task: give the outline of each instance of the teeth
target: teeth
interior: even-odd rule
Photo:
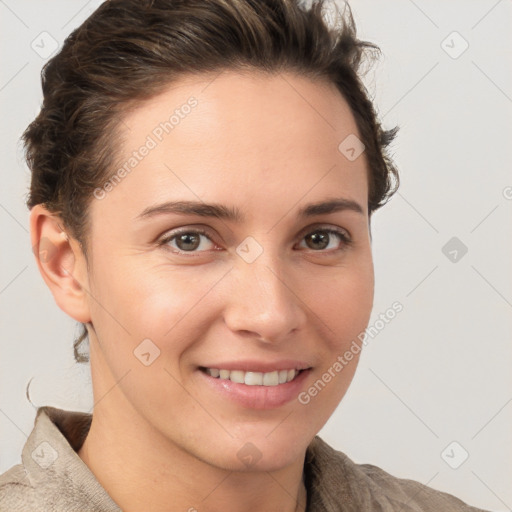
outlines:
[[[247,385],[252,385],[275,386],[289,382],[295,378],[299,371],[294,369],[266,372],[267,373],[236,370],[230,370],[211,368],[206,368],[206,373],[214,378],[227,379],[237,383],[243,383]]]
[[[263,376],[263,385],[268,386],[275,386],[279,384],[278,377],[278,371],[273,372],[264,373]]]
[[[263,385],[263,374],[259,372],[245,372],[245,374],[244,383],[248,385]]]
[[[237,370],[233,370],[235,371],[231,371],[229,377],[231,381],[238,383],[244,383],[245,377],[245,372]]]

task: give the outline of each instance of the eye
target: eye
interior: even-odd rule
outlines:
[[[205,230],[199,229],[184,229],[177,232],[171,232],[159,241],[159,245],[172,250],[177,254],[192,253],[198,253],[210,250],[216,247],[214,243]],[[334,252],[343,250],[352,244],[351,238],[345,231],[331,228],[318,228],[306,234],[301,240],[306,242],[306,249],[312,249],[316,252]],[[304,248],[304,244],[299,246]]]
[[[310,232],[303,237],[307,247],[316,251],[324,251],[325,249],[342,250],[346,249],[352,242],[352,241],[347,233],[341,230],[330,228],[319,228]],[[339,246],[341,241],[341,247]]]
[[[163,238],[158,244],[168,246],[173,249],[178,253],[191,252],[203,252],[204,250],[208,250],[208,242],[204,243],[203,238],[209,241],[211,245],[214,245],[210,238],[204,230],[198,229],[193,230],[184,230],[172,233]]]

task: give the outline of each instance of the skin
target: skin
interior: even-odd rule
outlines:
[[[183,77],[162,93],[125,114],[121,127],[123,163],[143,143],[154,128],[193,95],[199,104],[102,200],[94,199],[90,205],[89,266],[76,241],[62,230],[63,222],[39,205],[32,209],[30,221],[33,246],[43,238],[53,246],[53,256],[46,261],[38,260],[39,268],[59,307],[77,321],[89,324],[90,356],[95,406],[91,428],[79,455],[123,511],[226,510],[237,512],[304,510],[306,497],[302,476],[306,448],[339,404],[353,377],[360,355],[356,355],[306,406],[295,399],[272,409],[253,409],[233,402],[206,386],[197,366],[219,361],[299,359],[312,367],[300,391],[306,390],[326,372],[367,326],[373,303],[374,279],[369,228],[367,166],[364,155],[351,162],[337,149],[341,141],[358,131],[349,107],[334,85],[287,73],[265,75],[258,72],[226,71],[220,74]],[[246,216],[243,222],[194,215],[168,214],[141,220],[136,217],[147,207],[170,200],[190,200],[236,207]],[[303,205],[344,197],[360,204],[363,213],[347,210],[301,218],[297,212]],[[163,236],[178,228],[205,228],[208,234],[192,254],[176,240],[158,245]],[[147,367],[132,353],[146,337],[160,349],[160,355]],[[308,236],[328,227],[349,233],[352,243],[347,245],[335,235],[326,235],[329,245],[307,243]],[[238,255],[235,249],[250,235],[264,250],[251,264]],[[248,441],[256,447],[260,459],[248,466],[236,455]]]

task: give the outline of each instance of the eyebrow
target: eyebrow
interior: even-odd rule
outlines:
[[[203,217],[212,217],[231,221],[239,223],[244,221],[245,217],[237,207],[230,207],[220,204],[210,204],[202,202],[192,201],[169,201],[160,204],[148,207],[139,214],[135,219],[146,219],[165,214],[197,215]],[[303,218],[323,214],[328,214],[346,210],[356,212],[364,216],[364,211],[360,204],[352,200],[344,198],[335,198],[320,202],[307,204],[299,209],[298,216]]]

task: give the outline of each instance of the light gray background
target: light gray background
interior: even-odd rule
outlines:
[[[384,56],[365,79],[387,128],[397,124],[402,128],[392,149],[402,177],[402,186],[389,204],[375,214],[372,223],[376,294],[371,324],[397,300],[405,307],[365,348],[353,384],[334,415],[319,435],[359,463],[372,463],[399,477],[413,479],[457,496],[475,506],[493,510],[512,510],[512,390],[510,372],[512,357],[512,282],[511,278],[512,144],[512,39],[510,25],[512,10],[511,0],[400,0],[386,1],[355,0],[351,2],[360,37],[380,45]],[[88,366],[74,364],[71,343],[77,331],[75,323],[57,307],[39,274],[30,248],[27,211],[24,204],[30,177],[17,139],[38,111],[41,98],[39,72],[45,60],[31,46],[49,49],[47,32],[59,43],[102,2],[81,0],[22,1],[0,0],[1,67],[0,74],[2,183],[0,201],[2,239],[0,274],[0,312],[2,319],[0,370],[0,473],[19,461],[22,447],[33,426],[35,410],[25,397],[25,387],[32,376],[31,395],[35,404],[90,411],[92,399]],[[453,263],[441,250],[453,236],[466,245],[469,252]],[[453,440],[458,443],[450,458],[455,462],[465,449],[470,457],[457,469],[452,469],[440,455]],[[470,47],[455,59],[465,41]]]

